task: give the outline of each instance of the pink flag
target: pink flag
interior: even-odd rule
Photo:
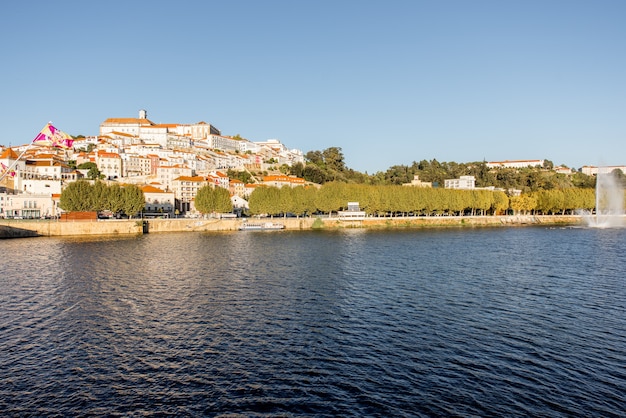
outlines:
[[[0,163],[0,174],[4,174],[8,172],[7,171],[9,167],[4,164],[5,163]],[[12,170],[7,174],[13,177],[16,175],[16,172]]]
[[[73,145],[73,140],[71,136],[64,132],[59,130],[49,123],[48,123],[33,140],[33,143],[37,142],[38,144],[65,148],[69,148]]]

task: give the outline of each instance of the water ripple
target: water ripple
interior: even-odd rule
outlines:
[[[13,416],[157,415],[210,416],[620,416],[626,408],[626,289],[623,282],[625,237],[611,230],[515,228],[493,230],[290,232],[271,234],[157,234],[128,238],[82,238],[15,240],[3,242],[3,250],[0,304],[0,409]]]

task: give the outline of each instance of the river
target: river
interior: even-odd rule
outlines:
[[[0,241],[0,410],[10,416],[471,416],[622,416],[626,408],[626,261],[626,235],[622,229],[504,227],[467,229],[291,231],[164,233],[138,236],[34,238]]]

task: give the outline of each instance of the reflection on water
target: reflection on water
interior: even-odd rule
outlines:
[[[57,238],[2,241],[0,310],[0,408],[11,415],[139,415],[143,414],[212,415],[228,414],[397,416],[416,415],[568,415],[617,416],[625,409],[626,377],[626,289],[623,282],[625,238],[619,231],[575,229],[505,228],[499,229],[396,231],[351,230],[326,232],[195,233],[151,234],[137,237]]]

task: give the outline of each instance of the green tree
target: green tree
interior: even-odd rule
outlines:
[[[109,191],[109,187],[104,182],[100,181],[96,181],[93,185],[91,189],[90,197],[91,205],[91,210],[96,211],[104,211],[107,207]]]
[[[110,211],[115,214],[119,214],[123,210],[124,206],[124,202],[125,196],[122,188],[119,184],[115,183],[108,187],[107,192],[106,204],[105,209]]]
[[[230,213],[233,209],[229,191],[221,187],[214,187],[210,185],[206,185],[198,190],[198,192],[195,198],[195,206],[197,210],[204,214],[211,213]]]
[[[506,211],[509,206],[509,198],[504,192],[500,191],[496,191],[493,195],[493,199],[491,209],[493,215],[497,215]]]
[[[300,162],[298,162],[290,166],[289,170],[289,174],[298,177],[303,178],[304,164]]]
[[[313,183],[322,184],[326,182],[326,177],[323,170],[318,166],[314,164],[307,164],[304,168],[302,172],[302,178]]]
[[[122,211],[131,218],[145,207],[145,197],[143,192],[138,186],[134,185],[127,185],[122,188],[123,192],[123,202],[124,200]]]
[[[99,179],[103,176],[102,175],[96,164],[92,162],[87,162],[79,165],[77,168],[83,170],[88,170],[87,177],[90,179]]]
[[[345,183],[331,182],[323,185],[318,191],[315,203],[317,208],[322,211],[330,214],[334,211],[340,210],[343,207],[347,206],[348,198],[345,193]]]
[[[344,156],[340,147],[329,147],[322,152],[325,164],[328,169],[337,171],[342,172],[345,170]]]
[[[246,170],[240,171],[233,170],[228,168],[227,172],[227,176],[232,179],[236,179],[241,181],[246,184],[248,184],[252,182],[252,177],[251,173]]]
[[[92,186],[88,181],[82,180],[77,180],[79,181],[69,183],[62,192],[60,198],[59,207],[65,211],[91,211]]]

